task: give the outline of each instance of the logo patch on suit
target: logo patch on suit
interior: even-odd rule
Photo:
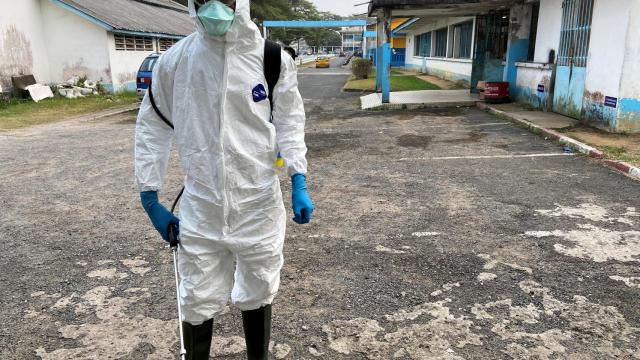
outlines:
[[[253,88],[252,93],[253,98],[254,102],[259,102],[264,100],[268,98],[267,92],[263,84],[259,84]]]

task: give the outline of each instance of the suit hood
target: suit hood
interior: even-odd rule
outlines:
[[[195,21],[199,33],[205,37],[214,40],[223,39],[228,42],[243,41],[248,41],[261,37],[258,27],[251,19],[250,14],[250,0],[236,0],[235,18],[233,23],[227,34],[221,37],[217,37],[207,34],[201,22],[197,16],[197,13],[194,0],[189,0],[188,4],[190,17]]]

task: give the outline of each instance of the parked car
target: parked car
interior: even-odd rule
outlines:
[[[330,61],[328,57],[326,56],[318,56],[315,62],[316,68],[330,68]]]
[[[143,62],[137,74],[137,94],[141,101],[144,97],[149,86],[150,86],[152,78],[152,72],[155,65],[157,61],[160,56],[157,52],[148,56]]]

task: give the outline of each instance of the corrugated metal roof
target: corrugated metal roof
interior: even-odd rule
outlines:
[[[115,30],[183,36],[188,35],[195,31],[195,25],[188,13],[188,8],[169,0],[56,0],[110,26]]]

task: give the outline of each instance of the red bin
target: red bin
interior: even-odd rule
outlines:
[[[485,101],[490,102],[504,102],[509,100],[509,82],[486,82],[484,89],[484,97]]]

